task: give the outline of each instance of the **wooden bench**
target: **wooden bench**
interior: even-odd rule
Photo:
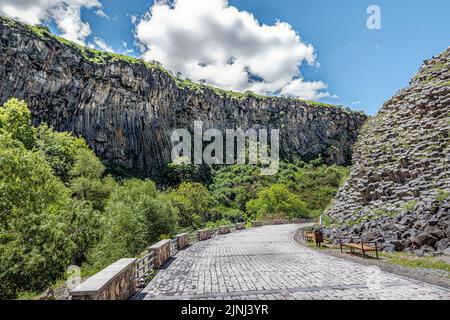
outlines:
[[[321,232],[317,231],[305,230],[303,234],[304,239],[305,243],[312,242],[313,242],[319,247],[321,247],[321,245],[323,242],[323,236]]]
[[[304,231],[303,235],[304,239],[305,242],[314,241],[315,239],[315,233],[312,231]]]
[[[378,247],[376,242],[366,242],[360,241],[362,242],[358,243],[342,242],[347,238],[340,238],[339,243],[340,241],[340,248],[342,253],[343,251],[343,247],[346,247],[350,249],[350,253],[353,255],[355,251],[356,250],[361,251],[364,259],[369,255],[365,254],[368,252],[375,252],[376,256],[376,259],[379,259],[378,251]]]

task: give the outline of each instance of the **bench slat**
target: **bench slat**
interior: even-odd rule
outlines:
[[[353,243],[342,243],[342,246],[348,247],[360,250],[371,251],[376,251],[376,248],[371,246],[369,246]]]

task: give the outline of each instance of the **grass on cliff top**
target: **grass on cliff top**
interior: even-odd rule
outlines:
[[[77,50],[86,61],[97,64],[103,64],[112,63],[120,61],[132,64],[139,64],[143,65],[149,69],[158,70],[171,78],[179,89],[192,91],[197,94],[202,94],[207,90],[223,98],[238,100],[244,100],[251,98],[262,100],[283,99],[291,102],[302,102],[307,106],[319,106],[334,109],[339,109],[347,113],[353,113],[365,115],[363,111],[354,111],[347,107],[340,106],[314,101],[297,98],[268,96],[258,94],[250,91],[242,92],[237,92],[218,88],[205,84],[194,82],[188,79],[180,79],[162,66],[159,62],[155,61],[150,62],[140,59],[120,54],[102,51],[82,46],[74,42],[52,34],[48,27],[39,25],[26,25],[4,16],[0,16],[0,23],[12,27],[16,27],[20,25],[26,28],[40,39],[44,41],[55,39],[61,43]]]
[[[431,63],[427,65],[424,64],[413,78],[413,81],[417,81],[418,79],[423,78],[420,82],[425,83],[430,82],[436,80],[428,73],[432,73],[438,71],[439,71],[445,68],[445,64],[436,62],[437,63]],[[439,57],[447,59],[450,57],[450,48],[449,48],[439,55],[441,56]],[[444,86],[448,85],[449,84],[444,84]]]

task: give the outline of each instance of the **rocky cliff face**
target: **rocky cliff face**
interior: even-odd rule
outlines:
[[[450,48],[437,57],[425,62],[417,75],[411,82],[409,87],[401,91],[385,104],[377,116],[370,120],[364,128],[355,149],[354,158],[354,165],[349,179],[339,192],[332,207],[328,210],[326,220],[330,226],[338,227],[337,230],[329,229],[328,236],[337,237],[338,233],[352,236],[355,240],[378,241],[386,251],[413,251],[418,254],[435,254],[448,248],[450,236],[450,173],[449,169],[450,159]]]
[[[351,150],[360,129],[366,119],[364,115],[328,105],[324,105],[292,99],[262,97],[249,94],[236,94],[176,79],[160,67],[126,57],[97,52],[76,46],[52,35],[42,28],[26,26],[4,18],[0,18],[0,104],[12,97],[26,100],[31,110],[35,123],[46,122],[59,131],[70,131],[85,138],[98,155],[109,162],[144,170],[150,174],[154,173],[170,160],[171,146],[170,138],[173,128],[193,128],[193,120],[203,120],[205,129],[214,127],[219,129],[280,128],[281,155],[288,158],[295,156],[310,158],[320,154],[329,163],[345,164],[351,159]]]

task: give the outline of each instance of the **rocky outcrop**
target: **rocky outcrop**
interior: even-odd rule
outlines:
[[[335,239],[339,234],[353,236],[356,242],[362,238],[368,241],[378,241],[386,251],[413,251],[418,254],[435,254],[449,248],[450,196],[450,140],[449,136],[450,122],[450,48],[437,57],[425,62],[417,75],[411,82],[409,87],[401,91],[385,104],[379,113],[366,124],[355,147],[354,164],[349,178],[338,194],[325,219],[329,227],[327,235]]]
[[[237,94],[177,79],[159,66],[127,57],[99,52],[80,47],[52,35],[43,28],[26,26],[5,18],[0,18],[0,104],[12,97],[26,100],[31,110],[35,123],[46,122],[59,131],[71,131],[78,135],[83,136],[100,157],[109,162],[144,170],[150,174],[157,171],[170,160],[171,150],[170,136],[174,128],[192,128],[194,119],[204,121],[204,128],[232,129],[241,128],[277,128],[281,130],[281,155],[287,158],[298,156],[310,158],[320,155],[329,163],[345,164],[351,160],[352,147],[366,118],[363,114],[347,111],[342,108],[294,99],[257,96],[253,94]]]

